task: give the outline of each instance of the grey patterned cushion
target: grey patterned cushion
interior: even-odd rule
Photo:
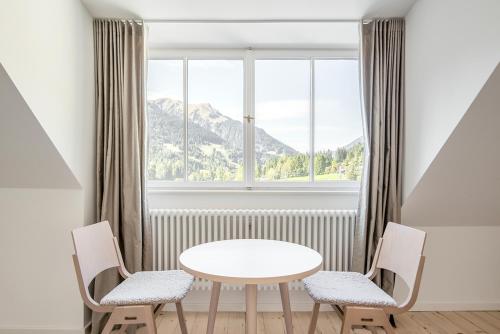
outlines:
[[[345,272],[321,271],[303,280],[305,288],[313,300],[317,302],[339,305],[354,305],[365,306],[386,307],[397,306],[395,300],[362,274],[354,272]]]
[[[149,304],[158,304],[174,302],[178,301],[184,298],[190,289],[193,282],[194,278],[190,275],[181,270],[172,270],[168,271],[162,271],[138,272],[129,277],[100,300],[101,305],[126,305]]]

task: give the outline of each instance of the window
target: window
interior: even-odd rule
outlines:
[[[359,92],[358,65],[356,60],[322,60],[314,60],[315,95],[314,100],[314,179],[318,181],[347,180],[360,180],[361,176],[363,154],[362,127]]]
[[[183,67],[183,60],[150,60],[148,64],[147,105],[149,132],[148,180],[182,181],[185,175],[184,120]]]
[[[187,124],[188,156],[187,181],[243,181],[243,60],[190,60],[187,62],[188,68],[188,120]]]
[[[231,52],[227,54],[219,52],[189,53],[177,55],[160,55],[149,61],[147,92],[149,139],[148,177],[150,185],[177,187],[242,187],[252,188],[281,187],[317,187],[356,186],[360,180],[363,156],[363,146],[358,71],[358,61],[354,55],[340,55],[331,51],[316,55],[284,51],[269,53],[261,51]]]
[[[310,94],[310,69],[309,60],[255,60],[255,150],[256,162],[255,175],[257,181],[297,181],[301,182],[309,180],[309,156],[310,148],[309,144]]]

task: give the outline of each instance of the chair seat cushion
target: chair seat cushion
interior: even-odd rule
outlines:
[[[355,272],[345,272],[321,271],[303,280],[305,288],[313,300],[320,303],[326,303],[338,305],[354,305],[376,307],[397,307],[395,300],[362,274]]]
[[[190,275],[181,270],[171,270],[169,271],[154,271],[138,272],[129,277],[101,299],[100,303],[103,305],[127,305],[150,304],[158,304],[176,302],[184,298],[190,289],[193,282],[194,278]]]

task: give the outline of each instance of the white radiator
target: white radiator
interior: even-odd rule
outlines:
[[[348,270],[352,252],[352,245],[356,215],[356,210],[212,210],[190,209],[155,209],[150,211],[153,234],[153,264],[155,270],[179,269],[178,256],[186,249],[201,243],[220,240],[243,238],[255,238],[287,241],[307,246],[316,250],[323,256],[323,270],[333,270],[344,271]],[[210,283],[202,280],[197,280],[194,289],[206,289],[210,287]],[[301,289],[303,285],[299,282],[292,282],[290,289]],[[239,289],[242,287],[222,285],[226,289]],[[276,287],[264,286],[260,289],[273,289]]]

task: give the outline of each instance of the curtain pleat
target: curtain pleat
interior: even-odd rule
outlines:
[[[95,99],[97,139],[97,206],[99,220],[109,220],[113,231],[119,242],[126,268],[131,272],[152,269],[151,229],[147,216],[146,187],[146,124],[144,84],[145,72],[145,36],[143,23],[134,21],[121,20],[95,19],[94,25],[95,79]],[[94,285],[94,298],[98,301],[121,281],[115,269],[99,274]],[[99,333],[103,325],[103,314],[92,313],[92,333]]]
[[[371,266],[378,241],[382,236],[388,222],[400,222],[402,193],[402,173],[404,98],[404,52],[405,47],[404,34],[404,19],[377,19],[361,25],[361,67],[363,122],[365,145],[364,163],[357,224],[355,230],[355,242],[352,263],[352,271],[367,272]],[[374,281],[391,295],[394,287],[394,275],[382,270]]]

